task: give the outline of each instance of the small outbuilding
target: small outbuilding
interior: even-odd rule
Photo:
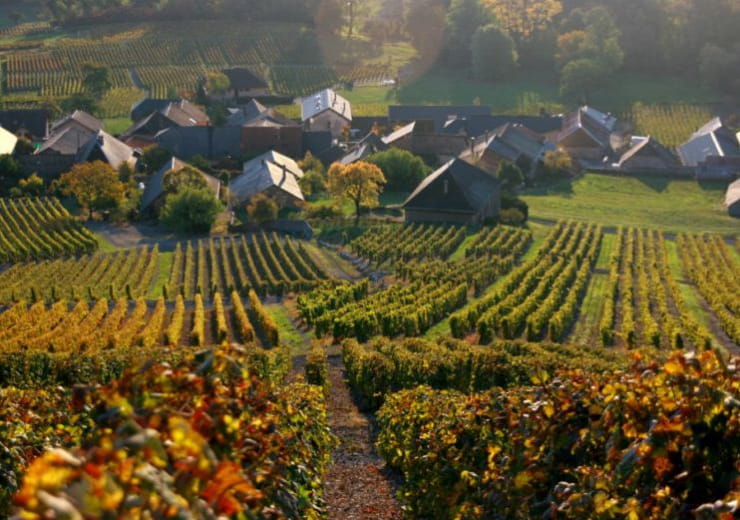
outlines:
[[[497,217],[500,211],[501,189],[499,180],[487,172],[460,159],[453,159],[424,179],[403,204],[406,222],[441,222],[471,224],[479,224],[487,219]]]
[[[725,200],[725,205],[729,215],[736,218],[740,218],[740,178],[730,184],[727,190]]]
[[[116,170],[126,163],[130,168],[135,168],[137,161],[137,154],[134,149],[102,130],[100,130],[88,140],[88,141],[78,152],[75,158],[75,163],[91,162],[99,160],[107,163]]]

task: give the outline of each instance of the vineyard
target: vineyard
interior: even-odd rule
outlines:
[[[655,137],[663,145],[674,148],[687,141],[691,135],[713,117],[713,113],[708,107],[697,105],[645,105],[638,103],[633,106],[629,112],[622,114],[622,117],[633,125],[633,130],[636,135],[647,135]]]
[[[679,250],[685,273],[697,287],[703,297],[725,333],[734,342],[740,345],[740,275],[740,264],[732,258],[728,245],[718,236],[704,236],[680,235],[677,240]]]
[[[70,215],[57,199],[8,199],[0,198],[0,264],[10,262],[75,255],[92,251],[97,248],[97,242],[94,236],[79,222]]]
[[[598,253],[601,239],[601,229],[594,225],[571,222],[561,222],[549,233],[536,258],[519,266],[510,273],[497,291],[449,318],[453,337],[461,338],[476,330],[482,343],[486,343],[497,337],[511,339],[523,337],[530,341],[546,338],[557,342],[567,334],[575,319]]]

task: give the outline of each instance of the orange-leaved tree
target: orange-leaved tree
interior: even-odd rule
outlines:
[[[378,205],[378,198],[386,181],[384,174],[378,166],[364,161],[360,161],[347,165],[343,165],[335,162],[328,171],[328,191],[332,196],[349,199],[353,202],[355,207],[356,223],[359,223],[360,212],[361,206],[374,207]]]
[[[101,161],[77,164],[68,172],[61,176],[60,183],[63,195],[73,196],[81,207],[88,211],[89,218],[94,210],[112,209],[118,206],[125,196],[125,186],[120,180],[118,173],[108,164]]]

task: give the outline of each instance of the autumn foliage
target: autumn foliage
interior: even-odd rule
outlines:
[[[268,381],[251,377],[242,350],[236,347],[201,354],[180,368],[158,363],[129,373],[102,389],[77,388],[70,400],[57,400],[54,410],[64,411],[52,415],[58,423],[56,430],[64,432],[69,424],[70,434],[59,439],[62,447],[48,450],[25,468],[21,487],[13,499],[22,518],[100,518],[103,511],[118,518],[202,518],[231,517],[248,518],[317,518],[322,510],[321,481],[332,440],[326,426],[325,409],[320,389],[303,385],[289,385],[277,391]],[[20,418],[32,425],[36,420],[48,425],[47,419],[17,410]],[[19,452],[38,450],[40,446],[27,446],[9,433]],[[49,405],[40,400],[29,402],[45,414]],[[3,456],[3,472],[9,472]]]
[[[662,364],[636,359],[632,369],[603,375],[577,371],[564,372],[551,379],[543,374],[533,385],[470,395],[421,387],[392,395],[379,413],[379,451],[392,466],[402,471],[406,481],[402,490],[411,515],[429,518],[550,518],[597,519],[736,518],[740,493],[740,400],[740,376],[735,360],[726,365],[712,350],[695,355],[676,353]]]

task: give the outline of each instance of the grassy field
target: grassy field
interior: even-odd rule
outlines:
[[[569,218],[594,222],[609,226],[619,226],[649,227],[668,232],[713,232],[731,235],[740,234],[740,222],[728,216],[723,205],[726,183],[702,183],[647,177],[622,177],[594,174],[587,174],[574,181],[564,180],[550,186],[528,190],[522,197],[530,205],[530,217],[551,220]]]

